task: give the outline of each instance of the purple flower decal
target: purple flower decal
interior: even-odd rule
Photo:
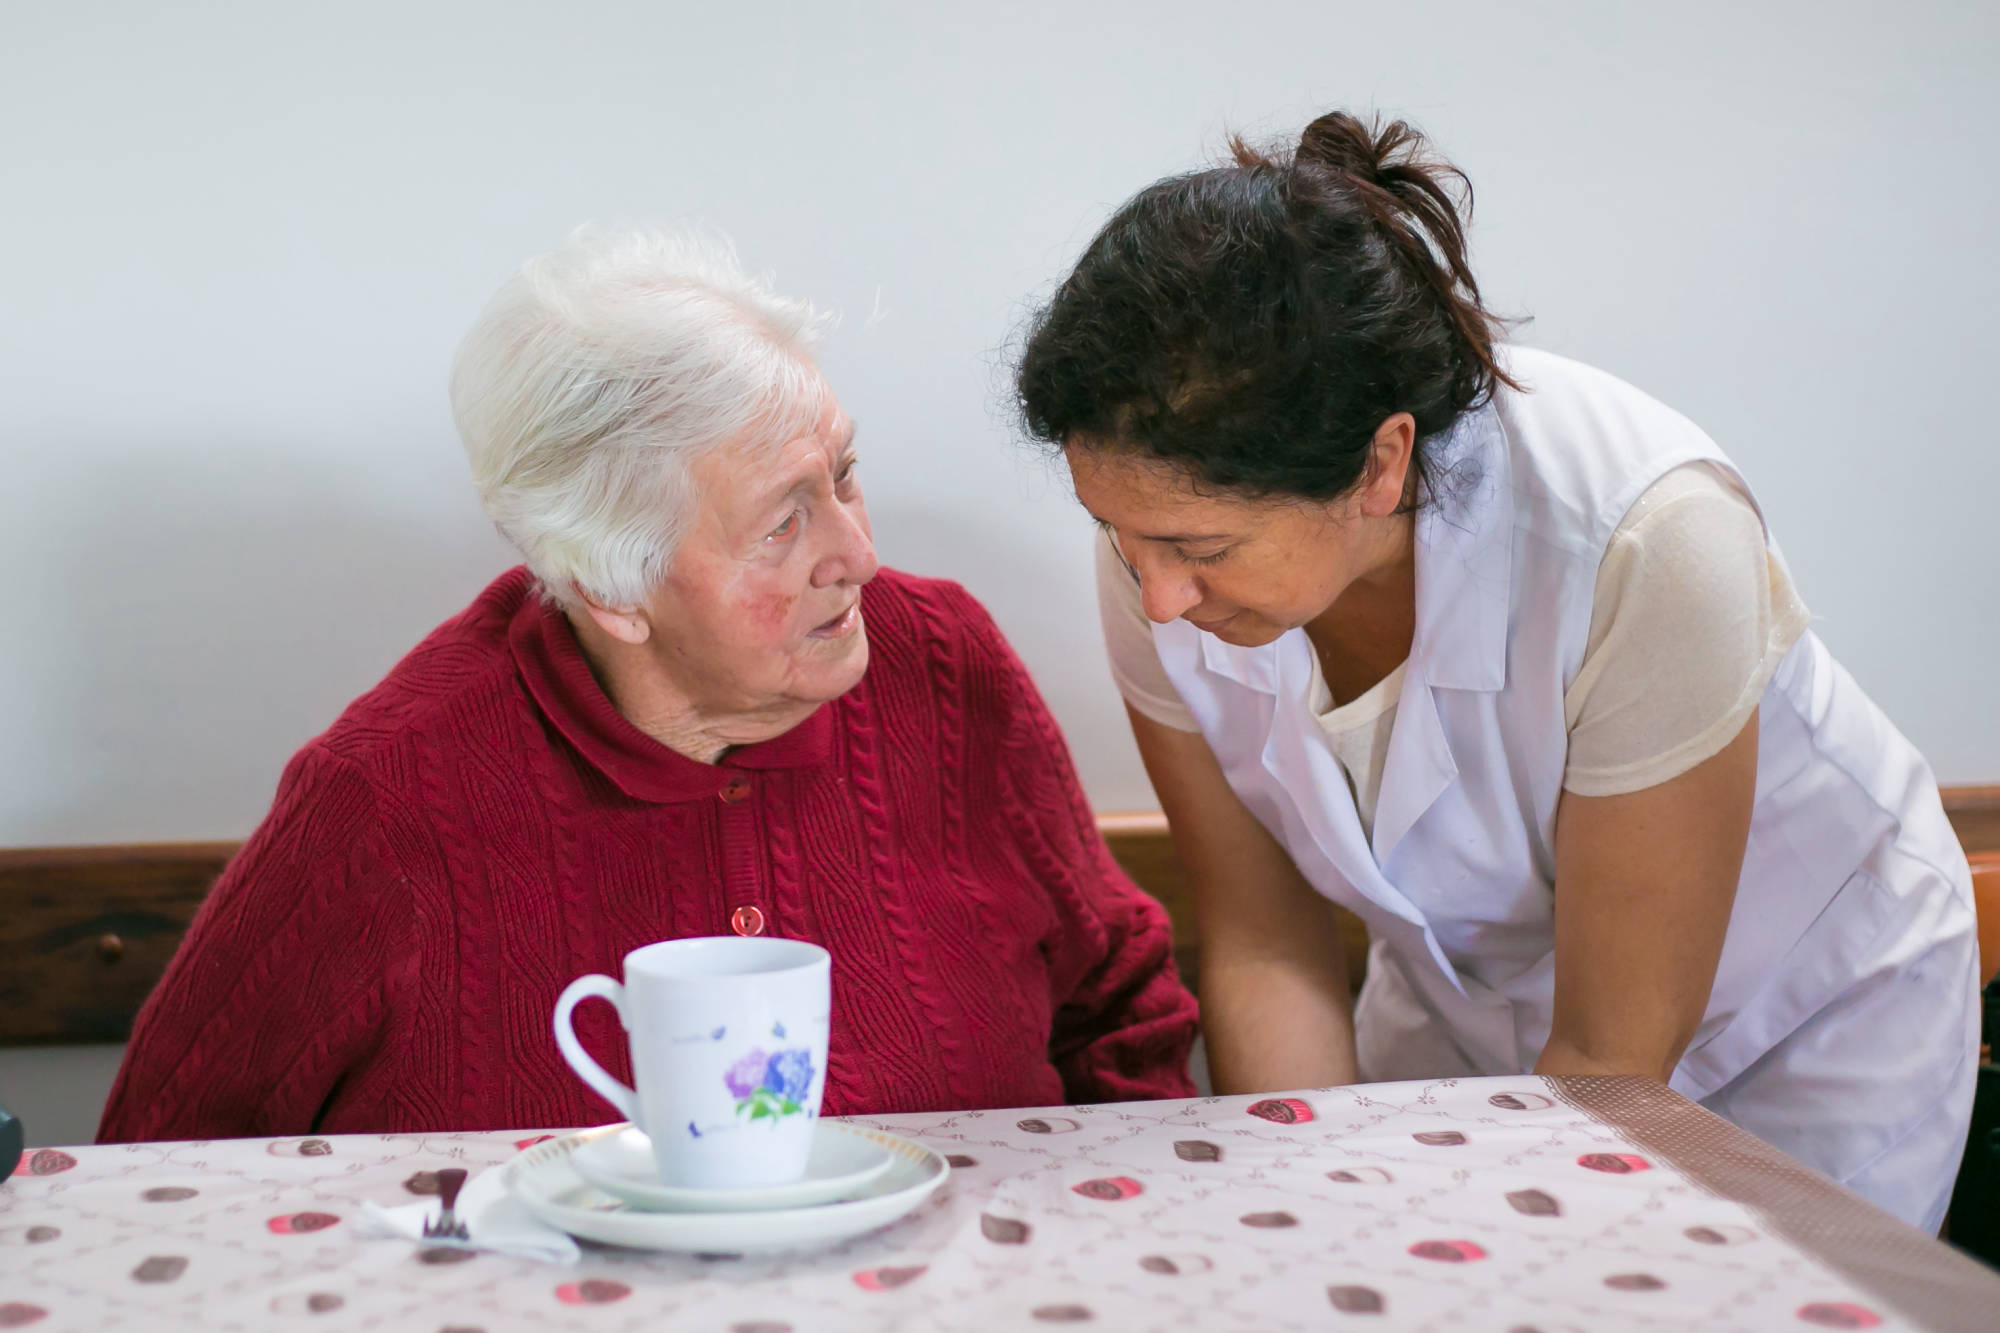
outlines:
[[[725,1083],[731,1095],[740,1101],[750,1097],[765,1083],[768,1057],[760,1050],[752,1050],[737,1061],[724,1075]]]

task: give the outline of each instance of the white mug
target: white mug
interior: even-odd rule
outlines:
[[[624,984],[598,973],[579,977],[565,988],[553,1012],[554,1037],[565,1060],[581,1078],[649,1136],[661,1182],[690,1188],[732,1188],[786,1184],[804,1176],[823,1094],[830,1019],[830,955],[817,944],[777,938],[724,936],[670,940],[635,949],[623,958]],[[613,1078],[581,1047],[572,1028],[575,1005],[595,995],[613,1003],[628,1034],[636,1091]]]

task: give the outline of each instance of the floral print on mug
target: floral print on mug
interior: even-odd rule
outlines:
[[[736,1109],[739,1116],[747,1112],[751,1121],[767,1119],[776,1120],[805,1112],[804,1103],[815,1073],[810,1050],[799,1048],[767,1054],[762,1049],[752,1049],[724,1073],[725,1084],[737,1103]]]

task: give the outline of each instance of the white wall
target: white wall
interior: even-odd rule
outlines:
[[[27,1147],[59,1146],[92,1142],[124,1049],[120,1044],[85,1045],[0,1049],[0,1103],[22,1123]]]
[[[1328,3],[948,5],[352,0],[333,5],[89,3],[0,6],[0,653],[0,845],[241,836],[258,819],[285,757],[508,561],[466,488],[442,387],[455,340],[509,268],[585,219],[708,220],[792,289],[847,312],[825,364],[864,432],[866,481],[888,561],[964,581],[990,604],[1048,692],[1101,807],[1151,804],[1101,663],[1088,580],[1087,526],[1051,470],[1013,446],[999,398],[1000,345],[1112,205],[1155,176],[1194,164],[1229,129],[1292,131],[1320,107],[1371,104],[1418,117],[1481,187],[1476,261],[1502,307],[1537,316],[1525,337],[1623,373],[1707,425],[1760,486],[1825,638],[1951,780],[2000,779],[1990,663],[2000,660],[1989,368],[2000,358],[1994,244],[2000,75],[1993,5]]]

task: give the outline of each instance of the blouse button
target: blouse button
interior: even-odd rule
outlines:
[[[739,936],[748,937],[761,935],[765,925],[764,916],[760,909],[753,905],[746,905],[737,908],[732,915],[730,923],[733,931]]]
[[[742,801],[750,794],[751,788],[749,780],[738,773],[728,778],[718,792],[719,799],[726,803],[732,804]]]

